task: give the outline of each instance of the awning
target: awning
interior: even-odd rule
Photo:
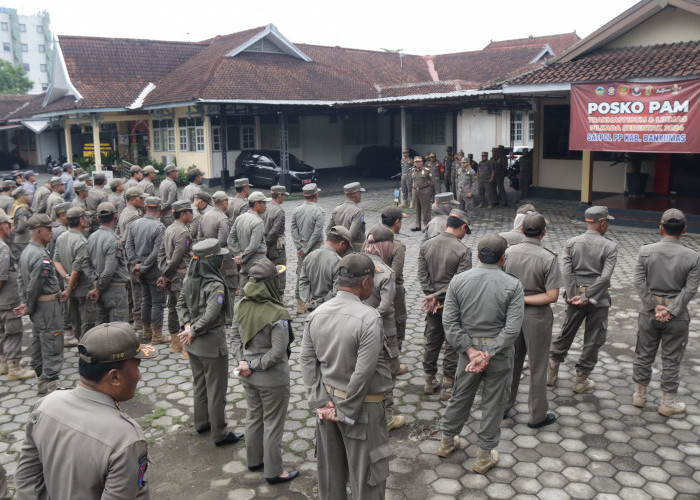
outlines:
[[[0,125],[0,130],[11,130],[23,128],[21,124],[7,124],[5,125]]]
[[[25,120],[20,123],[37,134],[39,134],[48,127],[50,121],[46,120]]]

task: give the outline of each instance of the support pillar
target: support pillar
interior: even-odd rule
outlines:
[[[222,165],[221,178],[223,191],[227,190],[229,186],[229,173],[227,159],[228,146],[227,141],[227,104],[220,104],[219,109],[220,139],[221,149]]]
[[[592,192],[593,170],[593,151],[583,151],[581,177],[581,202],[586,203],[590,205],[592,202]]]
[[[93,144],[94,154],[95,170],[98,172],[102,171],[101,157],[100,138],[100,125],[98,121],[96,116],[92,116],[92,130]]]
[[[401,139],[401,146],[402,150],[407,148],[407,142],[406,119],[406,110],[404,106],[401,107],[400,117]]]
[[[70,125],[67,119],[64,119],[64,133],[66,157],[66,161],[72,163],[73,154],[72,149],[72,143],[71,138]]]

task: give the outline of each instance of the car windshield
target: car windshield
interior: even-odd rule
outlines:
[[[289,154],[289,167],[291,171],[295,171],[299,170],[303,171],[308,170],[309,167],[302,162],[293,154]],[[266,151],[264,156],[267,156],[275,162],[275,164],[281,167],[280,152],[278,151]]]

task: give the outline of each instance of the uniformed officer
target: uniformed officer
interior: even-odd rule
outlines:
[[[497,148],[492,149],[492,162],[494,166],[494,179],[497,192],[497,200],[496,204],[502,204],[502,206],[508,206],[508,202],[507,191],[506,192],[504,181],[507,170],[507,160],[504,146],[501,145]]]
[[[3,211],[0,215],[0,373],[8,376],[8,381],[24,380],[36,377],[34,371],[25,369],[20,365],[22,345],[22,320],[12,310],[20,304],[17,280],[18,274],[15,260],[8,244],[11,234],[11,219]]]
[[[482,152],[481,157],[481,161],[478,166],[477,175],[477,179],[479,183],[479,204],[476,208],[483,208],[487,206],[492,209],[497,201],[495,182],[495,167],[492,161],[488,160],[488,152]]]
[[[639,253],[635,270],[634,281],[641,300],[638,325],[636,352],[633,368],[633,379],[636,384],[636,390],[633,396],[633,405],[644,408],[648,386],[652,373],[652,365],[661,344],[662,365],[661,388],[664,394],[657,413],[667,416],[684,413],[687,405],[675,399],[679,384],[680,365],[688,342],[690,318],[687,305],[696,294],[700,280],[700,254],[680,244],[681,236],[687,232],[686,217],[679,209],[668,209],[662,215],[659,231],[663,238],[658,242],[642,246]]]
[[[565,318],[561,333],[552,343],[547,378],[547,385],[554,385],[558,376],[559,364],[563,362],[581,324],[585,321],[585,326],[582,353],[576,366],[576,378],[572,389],[576,394],[594,389],[594,382],[588,377],[597,363],[599,349],[604,344],[607,334],[608,313],[611,303],[609,292],[610,282],[617,258],[618,244],[604,237],[609,227],[609,221],[614,219],[605,206],[592,206],[585,211],[585,218],[588,228],[586,232],[567,241],[564,249],[563,262],[563,273],[567,306]]]
[[[86,200],[89,193],[89,187],[83,182],[78,181],[73,184],[74,193],[74,197],[71,203],[73,207],[77,207],[82,208],[87,211],[87,207]]]
[[[446,146],[446,154],[443,160],[443,165],[444,185],[445,191],[453,192],[452,181],[452,174],[453,168],[459,166],[454,164],[455,158],[451,151],[453,151],[451,146]]]
[[[198,241],[211,238],[216,239],[223,250],[232,251],[228,247],[228,237],[231,229],[229,219],[226,213],[228,207],[229,199],[224,191],[216,191],[212,197],[215,206],[202,216],[197,237]],[[229,253],[223,260],[223,267],[221,271],[226,280],[230,293],[229,297],[235,297],[239,281],[237,266],[233,260],[233,254]]]
[[[189,227],[193,242],[197,241],[197,237],[202,215],[214,204],[211,196],[207,191],[199,190],[194,197],[194,201],[192,206],[193,210],[193,219]],[[182,201],[187,201],[184,197]]]
[[[74,171],[73,165],[70,163],[64,163],[62,166],[62,172],[60,175],[65,187],[65,191],[63,195],[65,201],[72,202],[75,197],[74,184],[74,179],[73,175]]]
[[[457,200],[458,199],[461,209],[471,215],[473,213],[474,199],[474,194],[478,189],[476,176],[476,172],[471,168],[469,160],[463,157],[460,161],[460,166],[456,171],[456,184],[455,189],[458,194]]]
[[[71,207],[71,203],[62,201],[53,208],[54,217],[56,224],[52,229],[52,240],[47,247],[48,252],[54,259],[54,264],[58,273],[59,281],[59,287],[62,293],[66,289],[69,279],[69,275],[65,268],[56,262],[55,258],[56,250],[56,245],[58,238],[68,230],[67,212]],[[73,330],[73,326],[67,302],[62,301],[64,342],[64,347],[77,347],[78,341]]]
[[[248,199],[252,186],[247,178],[241,178],[234,181],[234,187],[236,192],[235,196],[230,198],[227,213],[231,225],[233,225],[237,217],[249,209]]]
[[[444,175],[441,171],[441,167],[439,162],[437,161],[435,153],[429,153],[427,156],[426,166],[430,171],[432,175],[434,183],[432,191],[432,197],[436,193],[445,191],[444,186]]]
[[[500,236],[507,240],[509,246],[515,245],[523,241],[522,223],[526,215],[536,212],[535,207],[530,203],[519,206],[516,212],[513,224],[513,228],[511,230],[499,233]]]
[[[320,190],[314,182],[303,186],[302,191],[305,201],[294,209],[291,222],[291,232],[297,255],[297,280],[295,292],[297,303],[297,313],[302,314],[306,312],[306,303],[301,300],[299,290],[299,280],[304,258],[323,244],[324,238],[324,231],[325,213],[317,204]]]
[[[385,409],[388,430],[399,428],[405,424],[405,416],[399,415],[394,415],[394,399],[393,392],[396,378],[400,373],[399,350],[396,335],[395,312],[394,308],[395,290],[395,276],[391,267],[386,263],[393,249],[394,233],[383,224],[370,229],[364,249],[364,253],[370,256],[375,266],[373,295],[362,302],[373,307],[381,314],[382,322],[382,331],[384,342],[384,349],[382,353],[389,365],[392,377],[392,389],[385,394]]]
[[[402,221],[405,215],[401,210],[393,206],[388,206],[381,211],[381,220],[382,224],[388,227],[394,234],[392,250],[386,262],[391,267],[394,272],[396,283],[396,290],[394,302],[395,316],[397,336],[397,344],[400,352],[405,335],[407,316],[405,299],[404,276],[404,270],[406,247],[404,243],[398,238],[402,225]],[[400,374],[407,373],[408,368],[402,364]]]
[[[362,193],[366,191],[361,186],[359,182],[348,183],[343,187],[346,198],[345,202],[334,209],[326,226],[326,232],[336,225],[341,225],[347,228],[350,232],[353,244],[352,247],[353,251],[360,252],[364,243],[365,237],[365,229],[364,210],[358,205],[361,201]]]
[[[464,152],[460,149],[454,157],[453,164],[452,162],[451,183],[452,191],[456,199],[458,199],[458,188],[457,177],[458,171],[461,167],[461,162],[464,158]]]
[[[532,150],[528,150],[528,148],[523,148],[521,157],[518,161],[519,165],[519,192],[521,200],[527,197],[529,193],[529,189],[532,182],[533,165]]]
[[[209,238],[195,244],[192,248],[192,256],[178,301],[177,306],[179,321],[183,331],[179,334],[180,340],[188,352],[193,377],[194,407],[194,421],[195,429],[199,434],[211,430],[211,437],[217,447],[235,443],[243,437],[242,433],[228,432],[225,413],[228,378],[228,349],[225,331],[226,318],[233,317],[233,297],[226,284],[226,280],[220,271],[224,261],[231,258],[228,250],[221,248],[217,239]]]
[[[284,270],[284,266],[276,266],[266,257],[251,265],[248,282],[243,289],[245,295],[236,306],[235,313],[239,329],[233,336],[233,354],[238,363],[237,369],[246,394],[247,405],[246,424],[246,452],[248,468],[252,471],[263,470],[268,483],[273,484],[291,481],[299,475],[297,471],[284,471],[282,461],[282,439],[290,392],[289,357],[294,336],[290,323],[291,317],[277,292],[278,288],[277,278]]]
[[[277,277],[278,281],[280,287],[278,291],[279,296],[282,300],[286,286],[286,263],[285,212],[281,206],[288,195],[285,186],[279,185],[275,185],[270,188],[270,192],[272,200],[267,206],[266,210],[263,214],[265,241],[267,249],[266,254],[268,259],[277,265],[285,266],[285,271]]]
[[[137,185],[146,194],[151,196],[155,196],[155,187],[153,183],[154,180],[158,171],[151,165],[147,165],[143,170],[143,177]]]
[[[14,202],[9,214],[13,221],[13,235],[11,248],[14,257],[18,262],[22,252],[29,242],[31,235],[27,222],[31,215],[29,207],[29,197],[27,191],[22,187],[18,187],[12,191],[12,195]]]
[[[62,201],[53,207],[54,219],[58,224],[52,228],[53,239],[49,250],[53,255],[53,250],[55,247],[55,243],[59,236],[68,230],[67,212],[71,207],[71,203]]]
[[[524,297],[522,285],[518,279],[502,271],[507,243],[503,238],[494,234],[487,234],[480,240],[477,248],[479,263],[475,269],[456,275],[447,288],[443,319],[448,343],[460,354],[455,389],[445,409],[440,426],[442,435],[438,456],[448,457],[461,446],[459,435],[470,414],[473,401],[479,387],[483,381],[482,417],[477,436],[477,456],[472,470],[483,475],[499,462],[499,455],[495,449],[500,441],[500,426],[507,397],[507,391],[513,366],[513,345],[520,331],[524,312]]]
[[[33,213],[46,213],[46,206],[48,198],[52,191],[52,188],[50,182],[46,182],[48,183],[38,186],[35,192],[33,200],[31,205],[31,209]],[[57,180],[61,178],[56,177]]]
[[[124,209],[119,215],[119,220],[116,230],[116,234],[125,245],[128,238],[129,229],[133,223],[141,217],[146,195],[138,186],[134,186],[125,191],[126,205]],[[134,328],[138,331],[142,331],[141,314],[142,291],[140,281],[137,276],[129,273],[126,287],[129,303],[129,322],[133,322]]]
[[[401,167],[401,190],[403,198],[401,206],[402,208],[408,206],[408,205],[413,206],[412,193],[413,189],[412,182],[412,177],[413,161],[410,157],[410,149],[404,149],[400,165]]]
[[[426,321],[425,332],[426,340],[423,364],[425,379],[424,394],[432,394],[441,386],[436,377],[440,352],[445,339],[442,317],[443,313],[442,306],[448,285],[455,275],[471,268],[471,250],[460,241],[467,235],[471,233],[470,222],[466,213],[454,208],[448,218],[445,231],[436,237],[422,243],[420,247],[418,261],[418,278],[422,289],[425,294],[424,305],[426,312]],[[448,400],[452,394],[458,357],[452,346],[448,345],[444,352],[442,390],[440,396],[440,400]]]
[[[60,177],[54,177],[50,179],[50,184],[52,188],[52,191],[47,198],[46,201],[45,213],[51,217],[55,217],[54,208],[58,205],[62,203],[68,203],[64,200],[63,195],[65,191],[65,186]]]
[[[96,316],[95,304],[86,298],[93,285],[93,277],[85,272],[87,255],[87,240],[83,234],[88,224],[84,209],[77,207],[71,207],[66,214],[68,222],[69,230],[61,235],[57,240],[54,255],[55,265],[61,276],[67,277],[67,284],[66,289],[62,294],[62,300],[67,302],[74,336],[79,340],[89,330],[95,326]]]
[[[88,189],[91,189],[94,185],[92,177],[87,173],[77,174],[77,181],[84,182],[88,187]]]
[[[113,204],[117,209],[119,214],[121,214],[126,205],[124,194],[125,190],[125,180],[122,178],[115,178],[110,181],[109,186],[111,192],[108,197],[107,201]]]
[[[5,213],[9,215],[12,207],[14,203],[14,199],[11,195],[11,192],[15,189],[15,185],[14,181],[10,180],[4,180],[0,186],[0,207]]]
[[[300,358],[303,381],[307,389],[309,405],[317,414],[317,442],[319,498],[325,500],[346,498],[346,478],[349,479],[352,498],[370,500],[384,498],[392,451],[390,446],[383,402],[385,393],[391,389],[392,381],[388,364],[382,354],[383,344],[380,315],[378,311],[360,302],[371,296],[374,286],[374,263],[367,255],[354,253],[345,256],[340,263],[338,295],[311,313],[303,334]]]
[[[550,304],[556,303],[563,280],[556,253],[545,248],[541,242],[546,234],[546,220],[541,214],[534,212],[525,216],[522,225],[522,233],[524,237],[522,243],[508,248],[503,270],[519,279],[523,287],[525,307],[522,328],[515,343],[514,366],[509,400],[504,415],[515,403],[526,353],[529,359],[531,376],[528,396],[529,418],[528,427],[539,428],[555,422],[555,415],[548,412],[546,377],[553,322],[553,313]]]
[[[143,171],[141,167],[137,165],[133,165],[129,170],[130,174],[130,179],[125,182],[125,190],[127,190],[138,185],[138,184],[143,178]]]
[[[430,206],[432,202],[434,181],[433,176],[428,167],[424,166],[422,157],[416,156],[414,159],[414,167],[412,175],[413,191],[413,202],[416,212],[416,221],[415,226],[411,231],[421,231],[421,222],[427,226],[430,220]]]
[[[177,186],[176,182],[179,175],[177,167],[173,163],[166,165],[165,170],[166,177],[160,184],[158,190],[162,205],[162,222],[166,227],[173,223],[174,218],[171,209],[173,204],[177,199]]]
[[[265,241],[263,214],[266,210],[266,204],[272,199],[267,197],[262,192],[256,191],[247,196],[249,209],[237,217],[229,234],[227,241],[233,255],[234,262],[239,266],[239,289],[243,289],[248,280],[248,273],[253,264],[266,256],[267,248]]]
[[[189,170],[187,174],[189,183],[183,190],[181,194],[181,199],[189,202],[194,204],[195,196],[196,194],[201,191],[200,185],[201,185],[203,178],[202,172],[198,168],[194,168]]]
[[[28,315],[32,321],[33,331],[31,348],[32,354],[31,365],[38,378],[38,394],[50,393],[59,387],[59,378],[63,362],[63,349],[64,345],[62,323],[62,313],[59,297],[60,289],[54,266],[46,247],[52,239],[51,225],[56,224],[45,214],[36,214],[27,221],[27,225],[31,232],[31,240],[23,251],[19,261],[18,287],[21,304],[13,310],[18,317]]]
[[[184,277],[191,258],[192,239],[188,226],[191,222],[193,217],[192,205],[187,201],[182,200],[173,202],[172,207],[174,222],[166,228],[163,237],[158,253],[158,264],[161,276],[157,284],[166,291],[168,300],[168,315],[167,320],[171,343],[170,353],[181,352],[182,359],[188,359],[187,351],[183,349],[178,337],[179,329],[179,324],[176,305],[181,291]]]
[[[317,251],[313,252],[304,258],[299,278],[299,290],[300,296],[308,311],[312,311],[323,303],[328,301],[337,294],[338,284],[338,268],[341,258],[352,246],[350,232],[343,226],[334,226],[329,232],[324,245]]]
[[[436,216],[429,222],[423,235],[422,241],[426,241],[440,234],[445,231],[447,219],[450,213],[459,203],[454,198],[452,192],[444,192],[435,195],[434,202],[432,206],[432,210]]]
[[[128,301],[126,287],[129,276],[123,241],[115,235],[115,229],[118,219],[117,209],[110,202],[105,202],[99,205],[96,212],[100,223],[100,228],[89,236],[85,249],[86,255],[83,261],[83,271],[94,279],[94,288],[88,292],[86,298],[96,304],[96,320],[98,324],[113,321],[126,321],[128,317]]]
[[[149,486],[145,476],[149,462],[146,439],[138,423],[123,412],[119,403],[130,399],[134,396],[140,376],[139,366],[141,359],[153,359],[159,352],[151,346],[141,345],[133,329],[127,323],[107,323],[96,327],[87,332],[79,348],[80,354],[78,368],[80,383],[74,389],[57,391],[38,402],[29,417],[26,432],[15,476],[17,500],[31,500],[47,498],[63,499],[98,498],[149,499]]]
[[[22,185],[27,192],[29,197],[29,205],[31,205],[33,201],[34,194],[36,190],[36,174],[31,170],[27,170],[23,176],[25,181]]]
[[[91,213],[90,220],[90,231],[92,232],[96,231],[99,226],[99,221],[97,215],[97,207],[102,203],[107,201],[108,195],[104,188],[106,185],[106,176],[101,172],[95,172],[93,175],[94,186],[89,191],[86,199],[85,200],[87,211]]]
[[[161,272],[158,267],[157,257],[165,229],[160,221],[161,213],[161,201],[159,197],[150,196],[145,199],[145,216],[133,222],[128,232],[126,243],[126,254],[131,274],[137,276],[140,282],[142,291],[141,314],[141,320],[145,339],[151,339],[154,345],[168,343],[168,339],[162,335],[163,317],[163,311],[165,303],[165,290],[156,285]]]

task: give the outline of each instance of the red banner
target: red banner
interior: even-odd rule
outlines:
[[[569,150],[634,152],[700,153],[700,79],[674,82],[650,83],[616,82],[571,85],[571,112]]]

